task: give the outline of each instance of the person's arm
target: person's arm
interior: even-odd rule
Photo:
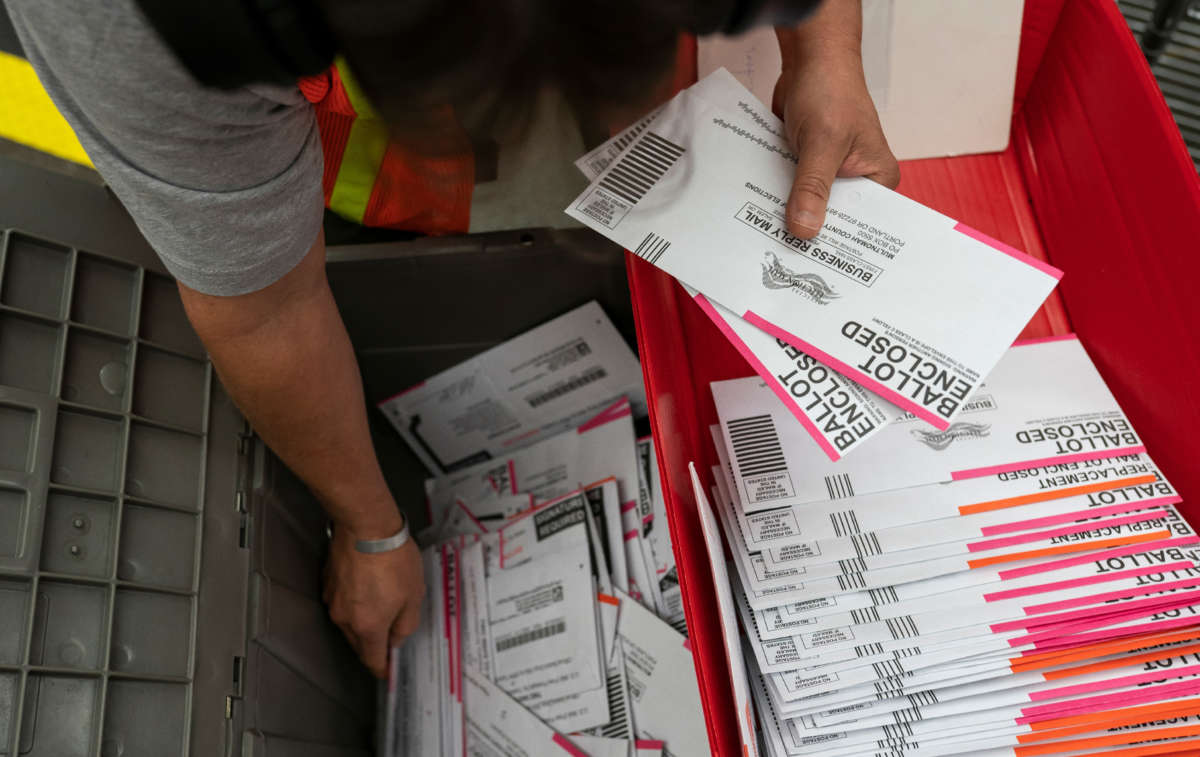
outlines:
[[[388,646],[397,644],[416,629],[424,590],[419,552],[413,540],[395,551],[365,555],[355,550],[354,540],[387,538],[399,531],[404,522],[383,479],[369,435],[362,389],[353,351],[325,277],[325,241],[320,235],[302,261],[280,280],[257,292],[231,297],[208,296],[181,284],[179,288],[191,322],[204,343],[224,386],[267,444],[304,480],[336,523],[324,593],[334,622],[343,630],[363,661],[378,676],[385,675]]]
[[[831,187],[834,177],[865,176],[894,189],[899,182],[899,165],[888,146],[866,86],[861,57],[862,14],[860,0],[826,0],[810,18],[796,27],[776,29],[782,56],[782,74],[775,88],[772,107],[784,119],[788,137],[799,159],[786,210],[789,229],[803,238],[814,237],[822,225]]]
[[[27,56],[56,105],[70,123],[96,167],[179,283],[184,303],[227,388],[263,438],[316,493],[336,524],[325,589],[330,611],[364,661],[377,675],[385,671],[387,647],[414,629],[424,591],[419,556],[413,543],[391,553],[364,555],[354,551],[354,540],[392,536],[403,523],[385,486],[367,432],[365,408],[354,356],[324,277],[324,244],[320,236],[323,204],[321,147],[313,109],[296,87],[261,86],[227,90],[204,89],[192,79],[141,16],[133,0],[3,0]]]

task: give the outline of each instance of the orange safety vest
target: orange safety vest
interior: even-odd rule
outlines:
[[[420,150],[391,138],[387,127],[367,99],[344,61],[338,59],[326,72],[299,80],[299,90],[314,105],[324,156],[323,190],[326,206],[344,218],[366,226],[408,230],[434,235],[468,232],[471,202],[476,173],[475,158],[470,139],[449,106],[433,114],[426,138],[437,141],[437,150]],[[663,94],[672,94],[696,80],[696,47],[694,38],[684,35],[677,51],[673,74]]]
[[[390,138],[387,126],[372,107],[344,62],[339,60],[325,72],[299,81],[300,92],[314,105],[324,156],[323,190],[326,206],[346,219],[368,226],[408,230],[431,234],[465,233],[468,229],[475,172],[474,157],[469,138],[448,107],[433,114],[441,148],[432,156]]]

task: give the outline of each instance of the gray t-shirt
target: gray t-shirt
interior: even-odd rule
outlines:
[[[73,127],[87,153],[173,275],[189,287],[208,294],[235,295],[262,289],[290,271],[311,247],[321,227],[323,158],[313,108],[295,87],[254,87],[229,92],[205,89],[195,82],[165,47],[131,0],[4,0],[29,60],[56,105]]]

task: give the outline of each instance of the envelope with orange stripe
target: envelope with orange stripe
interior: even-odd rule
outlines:
[[[1027,508],[1069,498],[1086,502],[1090,508],[1124,504],[1126,499],[1145,501],[1174,495],[1174,491],[1162,491],[1162,476],[1145,453],[1098,460],[1047,466],[947,483],[929,484],[891,491],[747,513],[739,506],[734,509],[752,550],[769,549],[783,559],[807,559],[818,562],[824,556],[817,543],[824,540],[871,533],[910,524],[970,516],[991,515],[999,522],[1021,523],[1038,511]]]
[[[975,735],[989,728],[1006,729],[1011,736],[1034,730],[1038,724],[1117,709],[1124,705],[1158,704],[1200,693],[1200,657],[1196,657],[1196,644],[1176,644],[1170,647],[1074,666],[1060,666],[1044,673],[1031,672],[1017,682],[1038,681],[1006,689],[990,684],[969,684],[941,689],[936,696],[880,704],[873,708],[842,708],[829,711],[819,719],[815,717],[787,718],[772,711],[769,719],[794,741],[786,754],[857,755],[874,753],[871,748],[883,743],[905,755],[934,739],[955,739],[954,750],[945,754],[970,753]],[[771,702],[760,684],[757,704],[771,708]]]
[[[719,492],[718,504],[733,550],[749,606],[756,610],[779,608],[785,614],[812,614],[835,605],[846,610],[861,606],[854,599],[832,602],[831,597],[855,593],[876,603],[873,592],[886,599],[893,586],[909,583],[914,590],[923,588],[920,583],[934,578],[943,582],[935,585],[941,591],[1000,580],[1041,560],[1096,550],[1159,543],[1169,546],[1187,545],[1195,540],[1194,532],[1169,505],[1123,516],[1067,526],[1012,535],[984,544],[989,548],[972,553],[969,549],[953,550],[945,557],[910,562],[904,559],[875,569],[857,561],[824,564],[778,571],[767,568],[759,555],[751,555],[745,548],[742,534],[731,514],[727,498]],[[718,476],[718,490],[724,489]]]
[[[858,454],[832,462],[762,379],[755,377],[711,383],[724,443],[731,459],[737,500],[745,512],[840,499],[852,496],[1012,472],[1051,465],[1063,465],[1145,452],[1142,442],[1077,339],[1073,335],[1016,344],[1007,351],[970,402],[973,409],[944,431],[933,430],[917,419],[893,421],[862,446]]]

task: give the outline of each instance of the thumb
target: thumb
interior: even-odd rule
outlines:
[[[806,239],[816,236],[824,220],[832,183],[847,154],[849,145],[843,143],[836,137],[807,134],[802,131],[795,140],[798,157],[794,180],[786,207],[786,217],[789,230],[796,235]]]

